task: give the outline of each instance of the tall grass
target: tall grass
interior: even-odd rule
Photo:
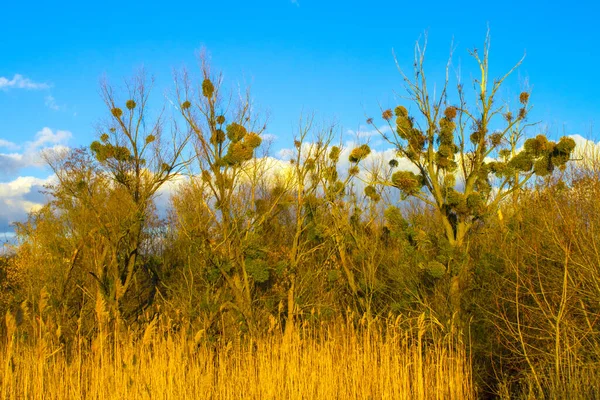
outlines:
[[[101,399],[139,399],[148,398],[171,399],[465,399],[474,398],[470,361],[465,346],[454,333],[435,333],[422,317],[409,328],[378,322],[363,326],[340,322],[315,328],[301,327],[292,335],[287,337],[280,333],[272,333],[258,339],[241,339],[211,342],[200,332],[195,335],[175,333],[158,323],[150,324],[143,335],[126,335],[118,340],[111,340],[111,335],[99,336],[89,344],[80,341],[71,352],[45,345],[43,336],[32,343],[26,344],[13,329],[2,350],[1,394],[3,399],[68,399],[72,398]]]

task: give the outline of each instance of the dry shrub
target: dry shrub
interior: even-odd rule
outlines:
[[[600,224],[600,185],[594,171],[585,166],[578,166],[559,178],[547,179],[537,187],[521,196],[517,206],[506,207],[506,214],[512,214],[487,231],[488,247],[499,261],[495,271],[494,285],[487,287],[494,301],[480,306],[489,312],[488,321],[495,329],[495,338],[501,347],[495,355],[500,371],[495,372],[505,378],[499,392],[505,397],[511,395],[521,398],[597,398],[600,376],[598,372],[600,322],[600,232],[597,228]]]

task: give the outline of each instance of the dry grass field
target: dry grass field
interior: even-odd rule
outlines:
[[[469,361],[464,344],[456,340],[453,334],[430,336],[424,319],[415,322],[414,329],[402,329],[377,323],[370,327],[355,328],[343,323],[317,329],[300,328],[296,334],[287,337],[276,332],[257,340],[237,340],[209,344],[200,331],[195,338],[184,334],[170,333],[158,324],[150,324],[143,336],[114,341],[112,335],[100,334],[89,346],[82,343],[69,354],[61,347],[55,348],[41,336],[33,347],[20,344],[18,336],[13,333],[9,342],[4,344],[1,355],[2,369],[0,385],[2,399],[293,399],[468,399],[474,397]]]

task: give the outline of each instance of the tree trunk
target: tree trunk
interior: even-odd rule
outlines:
[[[284,335],[284,340],[290,340],[295,329],[294,322],[295,316],[294,317],[295,309],[295,275],[290,276],[291,284],[289,290],[288,288],[287,299],[287,317]]]

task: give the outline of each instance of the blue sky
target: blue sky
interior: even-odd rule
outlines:
[[[488,25],[491,31],[491,74],[500,76],[527,51],[524,64],[508,83],[503,97],[517,94],[525,80],[533,87],[534,120],[543,121],[551,136],[580,134],[598,142],[600,115],[600,84],[596,78],[600,57],[600,30],[596,28],[600,7],[592,2],[535,2],[521,1],[485,2],[476,1],[444,2],[275,0],[269,1],[180,1],[172,2],[105,1],[101,2],[4,2],[0,22],[0,232],[6,231],[10,222],[24,218],[26,210],[42,200],[37,191],[51,173],[39,163],[38,151],[46,147],[87,145],[94,139],[96,122],[106,114],[99,95],[99,79],[105,74],[111,82],[119,83],[142,66],[157,78],[155,96],[162,101],[165,91],[172,87],[172,70],[182,68],[196,69],[196,51],[204,46],[211,55],[213,68],[223,71],[228,84],[251,84],[253,96],[260,109],[270,114],[268,133],[278,136],[273,148],[288,147],[301,112],[316,112],[320,119],[338,122],[343,132],[360,129],[366,115],[379,115],[379,105],[393,107],[398,101],[393,93],[402,93],[402,82],[394,64],[392,48],[403,68],[411,67],[414,42],[427,30],[429,39],[428,60],[431,81],[438,79],[448,56],[451,40],[455,46],[454,65],[461,67],[463,81],[468,81],[476,69],[466,50],[482,46]]]

